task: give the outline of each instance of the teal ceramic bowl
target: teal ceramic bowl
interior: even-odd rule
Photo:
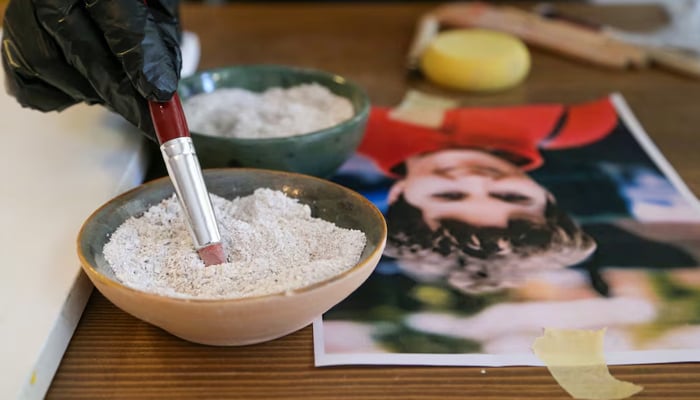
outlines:
[[[203,71],[181,80],[178,91],[183,102],[193,95],[211,92],[221,88],[240,88],[259,93],[271,87],[281,87],[286,88],[306,83],[317,83],[328,88],[334,94],[345,97],[352,103],[354,110],[353,117],[333,127],[291,137],[257,139],[221,137],[208,135],[194,130],[191,134],[202,168],[247,167],[288,171],[324,177],[329,177],[354,153],[363,137],[370,108],[370,103],[368,97],[362,88],[340,76],[316,70],[274,65],[246,65],[221,68]]]

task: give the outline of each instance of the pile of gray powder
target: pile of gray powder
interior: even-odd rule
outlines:
[[[244,138],[272,138],[299,135],[331,127],[352,117],[354,111],[353,106],[348,99],[334,94],[327,88],[316,83],[309,83],[286,88],[275,87],[259,93],[237,88],[221,88],[209,93],[196,95],[183,102],[183,106],[189,127],[192,131],[213,136]]]
[[[120,282],[135,289],[172,297],[199,298],[238,298],[285,292],[304,287],[327,279],[349,269],[357,263],[365,246],[366,238],[362,231],[341,228],[330,222],[311,216],[310,208],[278,191],[258,188],[252,195],[229,200],[211,194],[211,196],[229,263],[205,267],[194,249],[177,199],[174,195],[151,207],[142,216],[129,218],[113,233],[104,248],[104,255]]]

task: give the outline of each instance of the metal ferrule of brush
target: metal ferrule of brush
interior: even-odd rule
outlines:
[[[220,243],[221,239],[210,198],[203,179],[199,163],[191,137],[179,137],[163,143],[160,148],[169,174],[173,183],[176,193],[185,215],[189,222],[188,226],[196,249],[200,249],[213,243]]]

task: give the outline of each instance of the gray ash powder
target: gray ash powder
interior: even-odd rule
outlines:
[[[327,88],[317,83],[295,85],[289,88],[273,87],[261,93],[257,93],[239,88],[221,88],[209,93],[198,94],[184,101],[183,106],[189,127],[192,131],[213,136],[244,138],[271,138],[293,136],[313,132],[333,126],[352,117],[354,113],[353,105],[347,98],[336,95]]]
[[[278,191],[262,188],[249,196],[228,200],[215,195],[211,197],[225,248],[230,262],[206,268],[194,249],[182,215],[179,203],[174,195],[151,207],[142,216],[130,218],[117,228],[104,248],[104,255],[120,283],[138,290],[174,297],[213,299],[250,297],[291,291],[328,279],[349,269],[357,263],[366,244],[366,237],[362,231],[341,228],[330,222],[311,216],[310,208]]]

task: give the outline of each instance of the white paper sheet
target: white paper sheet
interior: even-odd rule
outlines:
[[[3,276],[0,280],[0,399],[39,399],[45,395],[93,287],[81,270],[76,251],[76,239],[82,223],[95,209],[114,196],[141,183],[146,172],[147,160],[143,135],[119,117],[98,106],[76,105],[60,113],[45,113],[21,108],[15,99],[6,94],[3,76],[0,85],[0,183],[0,249]],[[193,73],[199,60],[199,44],[196,34],[186,33],[183,43],[183,76]]]

